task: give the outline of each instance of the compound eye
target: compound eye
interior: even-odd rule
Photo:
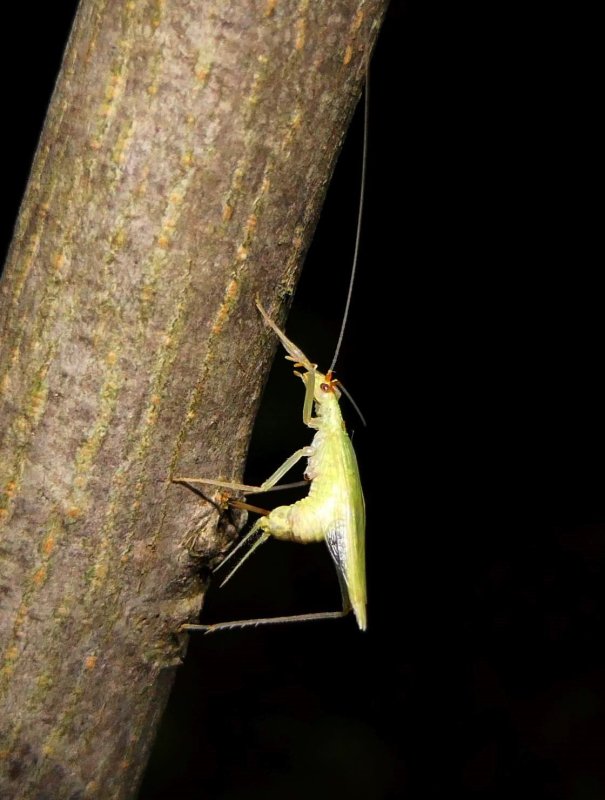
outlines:
[[[321,385],[320,383],[320,389],[324,392],[326,393],[331,391],[331,387],[330,385],[326,383],[322,383]]]

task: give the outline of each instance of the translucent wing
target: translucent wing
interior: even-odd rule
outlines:
[[[335,564],[343,601],[343,610],[347,610],[351,608],[351,603],[346,578],[346,567],[347,559],[346,555],[347,545],[345,532],[346,528],[343,520],[339,520],[332,529],[326,533],[326,542],[331,556]]]
[[[355,453],[347,436],[343,434],[337,459],[339,478],[337,482],[341,489],[342,496],[339,500],[339,515],[332,521],[325,535],[327,546],[335,564],[343,596],[343,603],[352,605],[360,628],[366,629],[366,605],[365,546],[365,508]]]

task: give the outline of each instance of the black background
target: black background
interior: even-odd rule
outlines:
[[[354,620],[199,636],[192,640],[141,791],[140,798],[427,798],[431,797],[599,799],[605,796],[604,736],[605,664],[602,652],[605,550],[602,256],[596,234],[596,118],[594,21],[553,8],[530,17],[525,5],[490,7],[490,12],[401,0],[392,4],[372,63],[369,173],[359,277],[338,372],[369,420],[365,430],[349,411],[368,508],[369,631],[357,632]],[[361,116],[358,112],[342,155],[287,326],[289,336],[325,369],[336,341],[353,249],[361,147]],[[5,81],[3,241],[8,241],[73,12],[72,2],[23,15],[13,26],[14,53],[3,52]],[[325,547],[268,543],[221,592],[213,587],[203,613],[207,621],[337,608],[338,583]],[[301,422],[302,388],[278,353],[253,439],[246,479],[257,483],[310,437]],[[32,76],[21,65],[37,64]]]

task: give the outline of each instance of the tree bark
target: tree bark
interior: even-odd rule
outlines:
[[[224,550],[232,533],[216,509],[168,480],[176,473],[239,478],[274,339],[260,321],[252,300],[258,294],[277,319],[292,294],[338,149],[359,95],[367,57],[386,6],[385,0],[222,2],[81,0],[36,156],[1,284],[0,399],[0,795],[4,798],[126,798],[135,794],[175,672],[187,646],[178,626],[198,617],[205,585],[187,543],[194,539],[196,554],[209,558]]]

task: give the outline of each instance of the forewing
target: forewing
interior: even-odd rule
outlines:
[[[365,554],[365,508],[355,453],[347,436],[343,434],[336,460],[339,465],[338,478],[335,483],[338,487],[337,506],[330,526],[326,534],[327,545],[336,567],[343,592],[343,599],[349,598],[357,615],[365,615],[366,597]]]

